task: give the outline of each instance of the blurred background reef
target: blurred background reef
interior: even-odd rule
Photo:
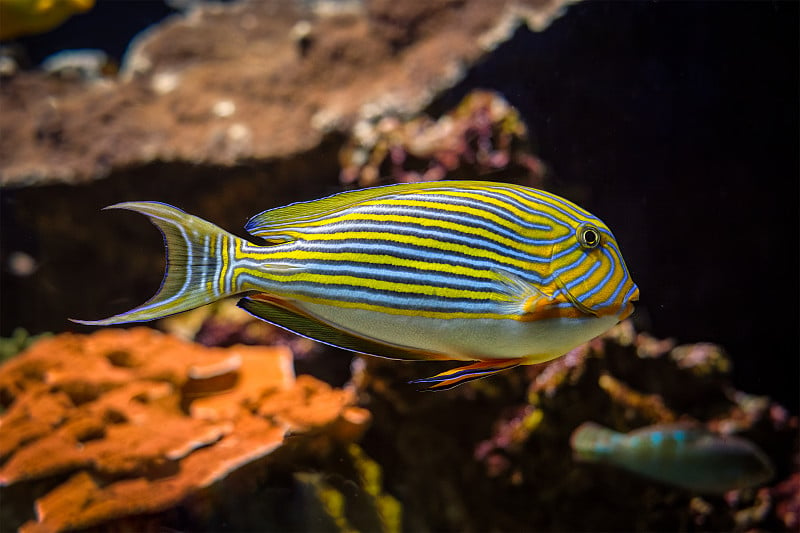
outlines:
[[[209,4],[193,1],[0,0],[0,356],[0,530],[61,531],[90,528],[331,531],[708,530],[796,530],[800,527],[797,414],[800,353],[798,334],[798,4],[786,2],[682,3],[452,0],[388,1],[243,0]],[[643,297],[632,320],[549,365],[523,368],[439,394],[422,394],[406,382],[431,373],[432,365],[363,358],[301,339],[250,318],[226,302],[143,327],[92,332],[65,319],[108,316],[139,304],[153,294],[163,273],[163,249],[156,230],[132,214],[99,212],[106,205],[133,199],[169,202],[241,235],[245,220],[264,209],[364,185],[448,178],[502,180],[553,190],[598,214],[614,230]],[[776,476],[763,487],[714,496],[652,483],[605,465],[576,463],[569,447],[569,434],[587,419],[623,432],[654,424],[688,420],[749,439],[766,452]]]

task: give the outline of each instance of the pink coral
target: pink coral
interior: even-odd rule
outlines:
[[[515,169],[534,185],[539,185],[545,173],[544,164],[527,150],[527,129],[517,111],[496,92],[476,90],[467,95],[453,111],[435,120],[423,115],[405,122],[393,116],[380,117],[375,123],[364,121],[356,126],[349,144],[339,153],[342,166],[341,179],[344,183],[357,182],[361,186],[375,185],[385,172],[398,182],[437,181],[453,174],[483,175],[500,170],[508,172]]]

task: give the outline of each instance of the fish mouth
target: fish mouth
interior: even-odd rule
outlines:
[[[620,321],[624,320],[627,318],[634,312],[635,308],[631,300],[625,304],[625,305],[624,309],[620,315],[619,318]]]
[[[556,276],[555,282],[565,296],[568,301],[578,309],[585,314],[596,317],[600,317],[601,313],[598,312],[580,302],[567,288],[565,283]],[[635,309],[633,302],[639,300],[639,290],[638,286],[634,292],[625,304],[621,306],[622,310],[619,316],[619,321],[623,320],[631,315]],[[603,313],[603,315],[612,314],[610,313]]]
[[[639,301],[639,290],[637,286],[635,291],[626,303],[624,308],[619,318],[620,321],[625,319],[629,317],[633,313],[635,308],[633,302]]]

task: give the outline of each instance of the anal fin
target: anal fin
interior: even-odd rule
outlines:
[[[303,336],[332,346],[365,354],[378,356],[391,359],[408,360],[431,360],[442,359],[440,356],[419,351],[412,348],[388,344],[375,340],[358,336],[325,323],[304,313],[299,309],[293,309],[288,302],[278,302],[267,295],[258,293],[241,299],[237,305],[254,316],[292,332]]]
[[[513,368],[522,364],[523,358],[515,358],[513,359],[503,359],[484,361],[480,361],[448,370],[427,378],[412,381],[411,383],[432,383],[426,390],[433,391],[446,390],[470,381],[487,377],[496,373]]]

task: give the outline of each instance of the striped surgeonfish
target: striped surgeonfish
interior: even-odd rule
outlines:
[[[468,181],[446,181],[386,186],[346,192],[318,200],[291,204],[262,212],[247,222],[246,231],[266,241],[266,245],[253,244],[172,206],[156,202],[128,202],[109,206],[143,213],[164,233],[167,251],[167,269],[159,292],[142,306],[107,319],[77,322],[93,326],[152,320],[189,310],[231,295],[244,294],[238,305],[257,317],[301,335],[348,350],[390,358],[418,360],[461,360],[473,363],[420,380],[432,389],[444,389],[520,365],[551,360],[601,333],[631,314],[639,293],[628,272],[613,234],[601,220],[569,201],[541,190],[503,183]]]

